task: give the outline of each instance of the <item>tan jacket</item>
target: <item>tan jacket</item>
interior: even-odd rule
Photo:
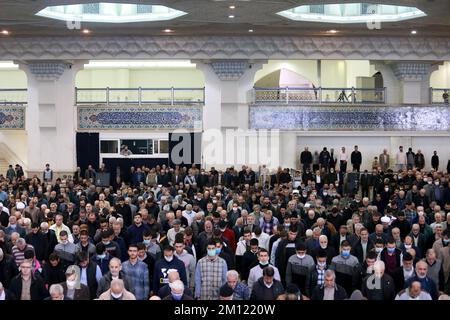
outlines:
[[[124,289],[123,293],[122,300],[136,300],[136,298],[133,293],[130,292]],[[98,300],[112,300],[111,293],[110,289],[106,291],[99,296]]]
[[[439,255],[442,262],[443,271],[444,273],[445,282],[446,284],[448,280],[450,275],[450,246],[440,248]]]

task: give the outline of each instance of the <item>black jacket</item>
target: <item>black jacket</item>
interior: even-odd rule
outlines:
[[[337,284],[335,285],[334,300],[344,300],[347,298],[347,294],[344,288]],[[323,300],[324,296],[324,285],[320,286],[318,286],[314,288],[311,298],[311,300]]]
[[[50,295],[45,287],[44,282],[40,276],[34,275],[31,279],[30,294],[31,300],[43,300]],[[21,273],[12,279],[9,290],[19,299],[20,299],[22,292],[22,280]]]
[[[385,273],[381,278],[379,284],[374,275],[370,275],[364,278],[362,285],[362,292],[363,296],[370,300],[384,300],[382,301],[394,300],[396,295],[396,291],[394,281],[392,277]]]
[[[14,260],[11,256],[4,254],[3,260],[1,261],[0,262],[0,281],[3,284],[4,288],[9,288],[11,281],[14,277],[18,275],[19,271]]]
[[[352,247],[351,254],[357,257],[359,262],[359,263],[363,263],[363,259],[364,255],[363,249],[361,244],[361,240],[360,240]],[[366,256],[368,252],[374,248],[374,244],[373,243],[369,238],[366,251]]]
[[[47,256],[48,240],[48,239],[43,233],[39,232],[35,234],[31,232],[26,235],[25,238],[27,244],[31,244],[34,248],[36,259],[40,261],[45,260]]]
[[[61,263],[58,263],[57,267],[52,267],[50,263],[46,263],[43,267],[43,273],[42,271],[44,282],[49,287],[54,284],[57,284],[62,282],[66,279],[65,275],[65,271]]]
[[[283,286],[280,281],[273,279],[273,283],[271,287],[267,289],[267,287],[264,283],[263,277],[261,277],[253,286],[252,292],[250,298],[250,300],[276,300],[278,296],[284,293],[284,289]]]

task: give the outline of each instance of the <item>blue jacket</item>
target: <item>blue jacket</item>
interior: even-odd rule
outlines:
[[[128,229],[127,232],[128,236],[128,240],[129,244],[136,244],[142,242],[143,242],[143,233],[150,228],[145,224],[141,224],[141,226],[136,226],[136,224],[132,224]]]

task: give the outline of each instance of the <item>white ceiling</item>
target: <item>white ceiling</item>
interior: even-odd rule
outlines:
[[[134,3],[163,5],[189,13],[172,21],[135,23],[115,25],[115,24],[83,23],[82,27],[91,30],[90,37],[101,36],[141,36],[160,35],[164,34],[163,30],[167,28],[173,29],[175,35],[249,35],[248,29],[254,29],[253,35],[271,35],[308,36],[327,35],[326,30],[335,29],[339,31],[335,36],[411,36],[410,30],[418,30],[418,35],[434,37],[443,36],[450,37],[450,0],[347,0],[331,1],[292,0],[288,1],[278,0],[163,0],[147,1],[103,0],[103,2]],[[426,17],[406,21],[391,23],[382,23],[380,30],[369,30],[365,24],[352,24],[348,25],[294,21],[278,16],[277,12],[306,4],[333,3],[346,3],[363,2],[409,6],[415,7],[427,13]],[[88,3],[96,1],[80,0],[76,1],[34,0],[0,0],[0,30],[7,29],[10,33],[9,37],[57,36],[78,35],[81,31],[68,29],[65,22],[36,16],[37,12],[48,6],[79,3]],[[236,18],[228,19],[229,12],[234,12]],[[230,11],[229,5],[235,5],[237,9]]]

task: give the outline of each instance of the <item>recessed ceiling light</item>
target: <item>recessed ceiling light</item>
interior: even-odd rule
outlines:
[[[249,29],[248,32],[253,33],[255,31],[253,29]]]
[[[9,31],[7,30],[3,30],[0,32],[4,35],[9,35]]]
[[[235,9],[236,8],[235,5],[231,5],[230,4],[229,9]]]
[[[230,15],[229,14],[228,18],[232,19],[236,17],[234,15]]]
[[[333,30],[329,30],[326,32],[333,34],[335,34],[339,32],[337,30],[331,29]]]
[[[414,35],[418,33],[417,32],[416,30],[412,30],[411,33],[412,34]]]
[[[174,32],[173,31],[173,30],[168,28],[166,29],[164,29],[163,32],[168,33]]]
[[[82,33],[86,34],[90,34],[88,33],[92,32],[88,29],[84,29],[83,28]]]

